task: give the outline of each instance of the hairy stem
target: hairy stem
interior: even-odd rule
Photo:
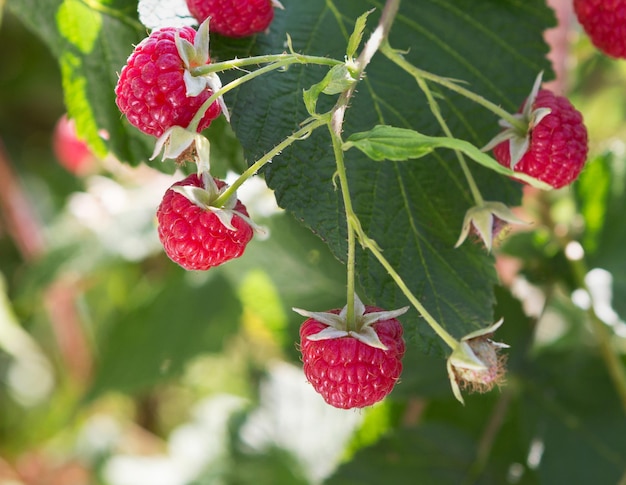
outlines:
[[[208,64],[192,68],[190,73],[194,76],[198,76],[235,69],[239,69],[247,66],[265,64],[275,65],[274,69],[286,67],[293,64],[313,64],[331,66],[343,64],[343,61],[325,57],[302,55],[294,53],[283,53],[280,54],[257,56],[239,59],[239,58],[221,62]]]
[[[510,113],[483,97],[461,86],[449,78],[442,77],[423,70],[418,68],[409,62],[402,56],[400,52],[392,48],[387,41],[381,45],[380,50],[386,57],[415,78],[419,77],[438,84],[471,100],[492,112],[502,119],[505,120],[518,130],[524,133],[528,130],[525,124]]]
[[[329,123],[329,130],[332,142],[335,159],[337,166],[337,174],[340,184],[346,217],[348,222],[347,227],[348,250],[347,259],[347,311],[346,319],[347,325],[347,330],[355,329],[354,295],[355,289],[355,231],[350,221],[354,214],[353,208],[348,186],[347,174],[345,168],[341,138],[336,133]]]
[[[417,73],[413,73],[415,79],[418,85],[425,95],[427,99],[431,111],[437,120],[444,132],[449,138],[453,138],[453,135],[442,115],[439,106],[432,93],[428,85],[422,76]],[[463,155],[459,150],[454,150],[455,154],[467,181],[476,205],[481,206],[484,202],[483,198]]]
[[[221,207],[236,191],[246,180],[252,176],[274,157],[280,154],[286,148],[296,141],[308,138],[315,129],[329,123],[328,115],[321,115],[308,123],[278,144],[273,149],[269,151],[260,158],[238,177],[232,185],[214,201],[212,205],[216,207]]]
[[[383,255],[377,244],[363,233],[360,224],[356,234],[360,234],[359,240],[364,247],[369,249],[383,267],[384,267],[405,296],[435,332],[452,350],[456,349],[458,345],[458,341],[445,330],[427,310],[411,291],[401,277]]]
[[[348,237],[347,286],[347,324],[348,328],[354,325],[354,299],[355,277],[355,230],[351,220],[356,218],[352,205],[343,155],[343,144],[341,136],[346,110],[353,95],[356,87],[356,82],[340,95],[338,100],[332,111],[329,127],[337,168],[337,172],[340,183],[346,216]],[[353,74],[355,79],[360,79],[365,69],[387,35],[398,11],[400,0],[387,0],[376,28],[364,46],[353,67]]]

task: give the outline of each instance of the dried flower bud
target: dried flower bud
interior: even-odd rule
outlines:
[[[503,323],[502,319],[493,325],[485,329],[470,333],[462,338],[448,360],[447,365],[448,373],[454,395],[460,402],[464,403],[460,390],[467,389],[471,392],[488,392],[496,385],[502,384],[504,379],[506,358],[497,352],[502,348],[509,348],[506,344],[494,342],[490,338],[498,327]]]

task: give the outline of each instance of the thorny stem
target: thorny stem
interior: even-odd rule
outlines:
[[[410,290],[406,284],[392,266],[383,255],[377,244],[364,233],[359,220],[352,207],[345,165],[343,159],[341,133],[346,110],[355,89],[355,83],[341,94],[335,106],[331,112],[330,132],[337,165],[337,175],[340,181],[347,221],[349,254],[347,315],[354,313],[352,296],[354,291],[354,262],[350,263],[351,253],[354,249],[354,238],[356,234],[364,248],[369,249],[395,282],[406,297],[432,328],[452,350],[458,346],[458,341],[445,330],[426,309]],[[355,62],[356,78],[360,78],[375,53],[386,43],[386,39],[399,7],[400,0],[387,0],[377,27],[366,43],[361,53]]]
[[[296,141],[307,138],[315,129],[329,123],[328,115],[321,115],[315,118],[302,127],[273,148],[260,158],[238,177],[212,204],[214,207],[221,207],[236,191],[246,180],[252,176],[274,157],[280,154],[286,148]]]
[[[332,142],[335,159],[337,166],[337,173],[340,183],[346,216],[348,222],[347,233],[348,243],[347,266],[347,307],[346,320],[347,330],[354,329],[355,325],[354,299],[355,285],[355,231],[350,221],[354,214],[351,198],[349,192],[347,176],[344,161],[342,145],[341,139],[329,124],[329,130]]]
[[[360,235],[359,240],[364,247],[370,250],[382,266],[384,267],[405,296],[442,340],[453,350],[458,347],[458,341],[447,332],[426,309],[419,300],[415,297],[406,284],[392,266],[382,254],[382,252],[375,242],[363,233],[359,226],[358,232]],[[354,224],[355,216],[352,220]]]
[[[432,93],[428,85],[420,74],[412,73],[415,79],[420,88],[424,93],[426,97],[431,110],[447,137],[453,138],[453,135],[442,115],[440,111],[439,106]],[[479,206],[483,205],[484,201],[479,189],[462,153],[458,150],[454,150],[460,165],[465,176],[476,205]]]
[[[392,48],[388,42],[384,42],[380,47],[380,51],[390,60],[414,77],[419,77],[434,82],[471,100],[487,109],[509,123],[518,130],[524,134],[527,130],[527,126],[513,115],[502,108],[483,97],[461,86],[449,78],[445,78],[431,73],[418,68],[409,62],[402,56],[400,52]]]
[[[332,66],[342,64],[345,62],[336,59],[324,57],[304,55],[293,53],[283,53],[281,54],[249,57],[240,59],[236,58],[231,60],[208,64],[191,69],[191,75],[198,76],[234,69],[238,69],[243,67],[253,65],[268,64],[277,65],[277,68],[286,67],[292,64],[312,64]]]
[[[331,118],[329,127],[337,168],[337,174],[340,182],[346,215],[348,239],[347,284],[347,300],[346,317],[348,329],[354,324],[354,298],[355,276],[355,230],[351,220],[356,219],[352,206],[347,177],[343,156],[342,140],[341,135],[346,110],[356,87],[356,82],[340,95],[338,100],[331,112]],[[387,0],[382,12],[378,25],[365,44],[362,51],[353,66],[355,79],[359,79],[363,74],[365,69],[387,35],[398,11],[400,0]]]

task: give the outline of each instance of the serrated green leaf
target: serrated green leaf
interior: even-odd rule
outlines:
[[[354,57],[362,39],[366,25],[368,16],[374,11],[371,10],[361,15],[356,19],[353,31],[349,38],[346,51],[346,56],[348,60]]]
[[[355,150],[345,154],[353,205],[367,234],[379,244],[387,258],[436,319],[457,338],[492,323],[493,285],[496,281],[492,258],[481,249],[468,244],[454,251],[465,212],[474,202],[453,153],[433,152],[416,163],[375,163]],[[445,0],[441,2],[403,2],[390,35],[393,48],[409,49],[406,58],[421,68],[448,77],[465,80],[473,91],[514,112],[541,69],[549,71],[542,31],[553,23],[553,15],[542,0],[493,2],[487,9],[481,2]],[[340,192],[333,187],[335,164],[328,135],[322,129],[287,149],[268,166],[264,173],[281,206],[290,210],[325,240],[339,259],[345,260],[346,236],[344,212]],[[227,101],[233,110],[232,124],[250,164],[292,132],[308,115],[300,93],[319,81],[322,67],[294,66],[287,71],[273,74],[242,86]],[[295,51],[343,59],[350,26],[346,19],[356,19],[375,3],[347,0],[338,5],[319,0],[303,2],[285,1],[285,11],[278,11],[269,34],[260,36],[251,44],[223,39],[212,42],[212,55],[224,59],[245,55],[282,52],[286,33],[290,33]],[[347,111],[344,136],[386,124],[437,136],[442,134],[413,78],[379,56],[375,56]],[[432,86],[454,136],[481,147],[499,131],[496,117],[463,97]],[[380,306],[396,309],[407,302],[385,271],[368,253],[358,252],[357,270],[368,297]],[[520,201],[520,184],[479,166],[470,167],[485,198],[515,205]],[[433,346],[442,354],[445,350],[414,311],[404,317],[407,334],[426,348]],[[326,98],[318,99],[318,111],[329,107]],[[372,24],[378,20],[379,10],[367,19]]]

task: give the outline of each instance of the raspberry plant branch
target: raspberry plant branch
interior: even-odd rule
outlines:
[[[418,85],[426,97],[431,111],[445,134],[450,138],[454,138],[452,133],[442,115],[439,106],[432,93],[432,92],[422,76],[415,72],[413,75]],[[484,200],[468,166],[464,156],[459,150],[454,150],[456,156],[467,181],[476,205],[479,206],[483,205]]]
[[[215,199],[212,205],[216,207],[220,207],[233,196],[237,189],[248,179],[259,171],[262,167],[294,142],[308,138],[314,130],[328,123],[329,119],[328,115],[321,115],[310,120],[300,129],[296,131],[282,141],[256,161],[237,178],[219,197]]]
[[[347,272],[347,311],[346,318],[348,327],[354,324],[355,319],[354,300],[355,260],[355,235],[354,224],[350,221],[357,218],[352,206],[344,160],[342,136],[343,124],[347,107],[356,87],[357,82],[362,76],[367,66],[388,34],[399,8],[400,0],[387,0],[377,26],[370,36],[356,60],[352,60],[351,44],[359,42],[364,21],[369,12],[363,15],[357,22],[354,33],[350,39],[348,48],[346,64],[354,81],[341,94],[331,112],[329,128],[337,169],[337,173],[340,183],[346,216],[348,239]]]
[[[345,62],[336,59],[317,56],[304,55],[293,52],[290,53],[285,53],[244,58],[236,58],[231,60],[218,62],[192,68],[190,71],[193,76],[203,76],[207,74],[221,72],[234,69],[239,69],[247,66],[265,64],[273,65],[274,69],[285,68],[294,64],[309,64],[324,65],[332,67],[336,65],[341,65]]]
[[[459,85],[453,79],[445,78],[418,68],[406,60],[401,52],[391,47],[387,40],[380,47],[380,52],[397,65],[415,78],[421,78],[436,83],[471,100],[492,112],[518,130],[524,134],[527,130],[527,126],[512,114],[485,98]]]
[[[350,304],[354,290],[354,261],[350,262],[351,250],[354,250],[354,235],[358,236],[359,241],[363,247],[371,251],[379,262],[386,270],[403,293],[436,333],[453,351],[460,343],[446,331],[426,309],[410,290],[406,284],[384,256],[376,243],[365,234],[358,218],[353,209],[348,185],[348,181],[343,156],[343,144],[341,136],[345,113],[356,86],[356,81],[342,93],[331,113],[331,122],[329,127],[337,166],[337,175],[340,181],[348,228],[348,270],[353,272],[348,278],[348,315],[350,315]],[[386,39],[399,7],[400,0],[387,0],[378,25],[366,43],[360,55],[353,64],[353,79],[360,79],[371,59],[380,48],[387,43]],[[352,306],[352,314],[355,312]]]

